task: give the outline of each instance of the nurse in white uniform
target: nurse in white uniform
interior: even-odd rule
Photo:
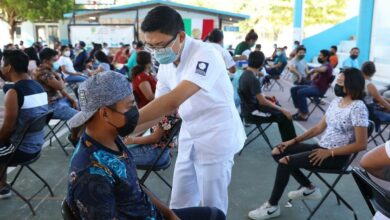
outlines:
[[[173,9],[166,6],[158,6],[150,11],[145,18],[141,26],[144,36],[146,49],[151,52],[160,65],[157,76],[158,80],[156,92],[156,99],[141,109],[138,130],[153,125],[156,119],[177,109],[183,121],[179,137],[179,152],[174,171],[173,184],[170,207],[174,209],[195,206],[214,206],[226,213],[228,208],[228,186],[230,182],[234,155],[243,147],[246,137],[243,126],[233,100],[233,88],[226,71],[225,63],[221,55],[217,50],[205,43],[191,38],[185,34],[181,16]]]
[[[231,55],[227,50],[223,48],[223,42],[224,36],[222,31],[218,29],[215,29],[211,32],[210,33],[208,39],[209,40],[209,44],[215,48],[222,56],[224,60],[226,67],[230,74],[234,74],[236,71],[236,64]]]

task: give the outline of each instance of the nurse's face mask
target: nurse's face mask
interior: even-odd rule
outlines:
[[[148,44],[145,45],[145,50],[151,53],[157,61],[161,64],[167,64],[175,62],[178,58],[179,58],[182,45],[181,45],[180,41],[180,37],[179,33],[172,37],[172,38],[169,42],[165,43],[165,46],[161,47],[155,47]],[[175,44],[179,41],[180,44],[179,49],[176,53],[174,49]]]

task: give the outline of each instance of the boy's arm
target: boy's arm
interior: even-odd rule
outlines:
[[[16,90],[12,89],[8,90],[8,91],[5,96],[4,107],[4,121],[2,126],[0,130],[0,140],[5,141],[9,139],[15,127],[19,110],[18,105],[18,99]]]

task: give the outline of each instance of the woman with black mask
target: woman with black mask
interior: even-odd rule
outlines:
[[[307,169],[320,168],[318,169],[338,170],[345,166],[351,154],[359,152],[366,149],[367,143],[368,111],[363,101],[364,88],[365,84],[362,74],[357,68],[347,69],[339,75],[335,89],[336,98],[331,103],[326,113],[319,122],[319,123],[301,135],[291,140],[282,143],[273,149],[272,154],[278,165],[274,187],[269,200],[259,208],[250,212],[248,216],[252,219],[267,219],[281,215],[278,203],[288,183],[291,174],[302,187],[298,190],[288,193],[288,197],[293,200],[320,199],[322,196],[318,187],[314,186],[311,182],[300,170],[302,168]],[[320,135],[322,135],[318,144],[307,144],[301,142]]]

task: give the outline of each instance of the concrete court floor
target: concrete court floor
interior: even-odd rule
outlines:
[[[241,156],[236,156],[232,176],[232,181],[229,190],[230,194],[228,220],[240,220],[247,219],[247,213],[267,200],[270,195],[274,180],[276,169],[276,164],[270,156],[270,150],[261,137],[248,146]],[[33,219],[61,219],[60,204],[66,194],[67,184],[68,157],[61,151],[57,143],[50,147],[46,142],[41,158],[32,166],[45,178],[54,190],[55,197],[49,197],[47,189],[40,193],[32,202],[37,211],[37,215],[33,216],[25,204],[16,196],[6,200],[0,200],[0,220]],[[351,176],[344,176],[336,188],[347,201],[351,203],[360,219],[370,219],[371,216],[359,191]],[[342,220],[353,219],[352,215],[346,208],[337,205],[334,195],[330,195],[321,208],[312,219],[327,219]],[[290,182],[280,202],[282,214],[278,219],[293,220],[305,219],[309,214],[301,202],[294,202],[292,208],[286,208],[287,192],[295,189],[298,185],[292,177]],[[40,183],[25,170],[17,182],[16,187],[22,194],[29,195]],[[148,180],[146,185],[165,203],[169,198],[169,190],[153,173]],[[277,96],[282,104],[292,110],[292,103],[288,102],[290,83],[282,82],[285,88],[283,93],[276,87],[268,94]],[[317,110],[308,122],[294,123],[298,134],[317,122],[322,114]],[[277,127],[274,123],[266,133],[274,146],[281,141]],[[174,164],[161,174],[171,181]],[[312,182],[319,185],[324,194],[326,189],[324,185],[320,184],[318,179],[312,178]],[[14,169],[8,174],[11,178],[16,173]],[[333,179],[333,175],[325,175],[327,179]],[[332,96],[330,92],[328,100],[331,100]],[[65,135],[62,135],[62,140],[65,141]],[[315,201],[308,204],[316,205]],[[3,97],[1,95],[0,100],[2,102]],[[72,152],[71,148],[67,151]]]

